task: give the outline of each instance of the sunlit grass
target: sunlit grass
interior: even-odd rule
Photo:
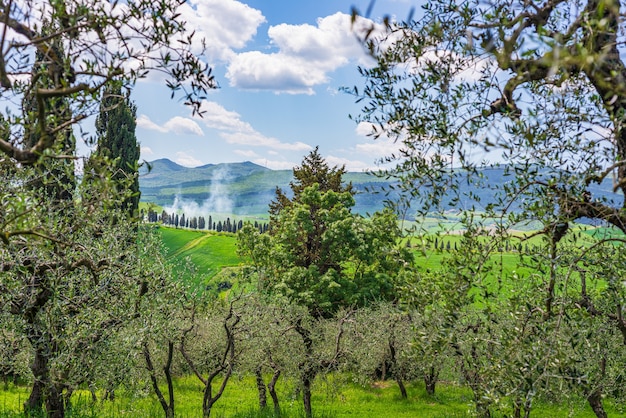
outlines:
[[[350,417],[377,418],[389,417],[460,418],[473,416],[471,392],[467,388],[448,383],[439,385],[435,396],[428,395],[420,381],[408,384],[408,399],[401,398],[397,385],[393,381],[377,382],[363,386],[353,383],[345,376],[330,376],[316,380],[313,390],[313,409],[315,417],[324,418],[329,417],[346,418]],[[92,402],[90,393],[84,390],[75,392],[72,398],[72,409],[68,412],[67,417],[93,417],[104,418],[127,417],[131,418],[160,417],[164,415],[159,403],[151,393],[134,395],[122,390],[116,391],[116,400]],[[250,376],[239,377],[235,376],[229,383],[223,396],[214,406],[210,416],[224,418],[275,417],[269,396],[267,409],[260,411],[254,378]],[[202,417],[202,386],[194,375],[176,379],[175,383],[176,417]],[[594,417],[593,413],[583,400],[573,405],[537,403],[532,413],[533,417],[552,417],[565,416],[577,418]],[[302,401],[297,392],[295,382],[281,379],[277,387],[281,405],[281,417],[303,417]],[[17,417],[23,416],[22,405],[28,397],[28,387],[12,387],[7,391],[0,390],[0,418]],[[618,413],[608,405],[607,411]]]

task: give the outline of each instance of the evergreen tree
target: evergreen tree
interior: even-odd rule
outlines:
[[[293,169],[294,180],[290,182],[290,188],[293,194],[293,198],[289,199],[285,193],[280,188],[276,187],[276,199],[269,204],[270,224],[276,221],[277,217],[281,210],[291,206],[295,203],[299,203],[301,199],[301,194],[306,188],[315,184],[319,184],[319,191],[323,193],[325,192],[332,191],[339,193],[348,192],[354,195],[354,191],[351,183],[343,184],[342,180],[343,176],[346,172],[345,166],[339,167],[330,167],[319,153],[319,147],[317,147],[303,159],[302,165]]]
[[[137,168],[140,152],[135,133],[136,125],[136,106],[130,99],[130,93],[123,93],[119,83],[111,83],[104,92],[100,105],[100,112],[96,119],[97,149],[89,164],[93,167],[101,163],[112,165],[114,172],[112,177],[118,192],[122,197],[118,206],[131,217],[136,217],[140,195]]]
[[[38,103],[34,95],[29,93],[24,96],[23,103],[25,114],[24,144],[30,148],[35,147],[42,137],[49,134],[47,124],[62,125],[72,119],[72,114],[69,104],[69,100],[65,97],[48,97],[43,99]],[[40,176],[28,182],[28,186],[33,189],[38,189],[57,202],[62,201],[68,201],[72,199],[76,185],[73,160],[69,158],[59,159],[51,159],[45,158],[35,165]],[[71,129],[65,127],[54,134],[55,143],[54,152],[70,157],[74,155],[76,146],[75,138]],[[32,87],[28,92],[32,92],[37,88],[52,88],[67,81],[46,72],[46,74],[36,78]],[[50,65],[49,58],[42,51],[38,50],[35,54],[35,64],[33,74]],[[63,55],[63,48],[60,43],[54,42],[50,48],[50,53],[59,56]],[[47,27],[44,32],[51,30]],[[63,75],[70,77],[69,73]]]

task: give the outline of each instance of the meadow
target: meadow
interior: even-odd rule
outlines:
[[[402,399],[396,385],[391,381],[377,382],[364,386],[351,382],[348,376],[329,375],[316,380],[313,394],[314,416],[320,418],[347,418],[351,417],[372,418],[418,417],[423,418],[473,418],[472,395],[469,389],[450,383],[442,384],[435,396],[428,395],[421,381],[407,385],[408,399]],[[297,396],[294,382],[278,381],[277,390],[281,403],[281,412],[276,414],[270,406],[260,411],[254,379],[250,376],[237,376],[230,382],[223,396],[215,405],[210,416],[218,418],[299,418],[304,417],[301,402]],[[75,392],[72,399],[73,409],[66,414],[70,418],[142,418],[164,416],[159,404],[149,389],[141,393],[122,391],[117,391],[116,401],[100,401],[92,402],[90,393],[85,390]],[[175,379],[176,407],[176,416],[182,418],[201,417],[202,387],[194,376],[188,376]],[[562,417],[581,418],[594,417],[593,412],[582,399],[574,406],[570,406],[541,402],[533,409],[533,417],[544,418]],[[20,411],[23,403],[28,397],[30,388],[11,385],[8,390],[0,390],[0,418],[12,418],[25,417]],[[612,416],[617,416],[619,411],[609,405],[607,409]]]

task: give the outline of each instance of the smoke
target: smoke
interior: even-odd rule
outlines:
[[[227,167],[221,167],[213,172],[209,185],[209,197],[200,204],[193,200],[189,199],[182,199],[180,190],[176,195],[172,205],[163,209],[168,213],[176,213],[181,212],[190,217],[205,216],[212,214],[234,214],[233,209],[233,202],[229,196],[227,187],[223,182],[229,178],[229,171]]]

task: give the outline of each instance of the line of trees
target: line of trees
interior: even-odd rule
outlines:
[[[147,214],[141,213],[142,217],[151,223],[161,222],[162,224],[177,227],[198,230],[206,230],[222,232],[236,233],[243,228],[244,220],[231,220],[229,216],[224,220],[214,221],[212,215],[208,215],[208,219],[203,216],[195,216],[191,217],[176,213],[168,213],[164,210],[159,214],[151,209],[148,209]],[[269,223],[254,221],[253,226],[262,233],[267,232],[269,228]]]

